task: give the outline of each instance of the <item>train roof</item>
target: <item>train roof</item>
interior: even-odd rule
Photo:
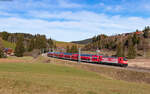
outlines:
[[[94,56],[91,54],[81,54],[81,56]]]
[[[72,55],[72,53],[64,53],[64,55]]]

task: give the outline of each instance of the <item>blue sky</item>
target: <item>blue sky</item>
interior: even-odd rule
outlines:
[[[136,30],[137,29],[141,30],[146,26],[150,25],[150,0],[5,0],[0,0],[0,31],[6,31],[14,33],[15,32],[21,32],[35,34],[45,34],[48,38],[50,37],[56,40],[63,41],[72,41],[81,40],[92,37],[99,34],[103,34],[112,35],[121,33],[132,32]]]

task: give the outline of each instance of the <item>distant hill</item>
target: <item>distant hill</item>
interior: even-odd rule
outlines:
[[[92,38],[88,38],[90,39],[87,39],[79,41],[72,41],[72,43],[83,44],[87,44],[92,42]]]

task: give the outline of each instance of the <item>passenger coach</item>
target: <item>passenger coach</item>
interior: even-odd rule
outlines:
[[[94,63],[101,64],[117,65],[124,67],[127,67],[128,65],[128,60],[126,58],[122,57],[110,57],[102,55],[98,55],[88,54],[81,54],[80,56],[80,60],[84,62]],[[49,52],[47,55],[50,57],[58,58],[62,59],[71,60],[78,61],[79,57],[79,54],[77,53],[71,54],[73,53],[68,53],[54,52]]]

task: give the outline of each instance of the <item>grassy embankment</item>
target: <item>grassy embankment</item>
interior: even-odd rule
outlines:
[[[73,67],[67,66],[64,64],[59,65],[59,64],[52,63],[46,64],[47,63],[42,63],[42,58],[41,58],[34,60],[32,58],[24,57],[23,59],[19,58],[20,62],[16,63],[9,63],[9,61],[4,63],[3,64],[1,60],[0,67],[0,94],[149,94],[150,90],[149,91],[150,86],[149,84],[139,83],[135,83],[117,80],[112,79],[108,77],[100,75],[95,72],[88,71],[81,69]],[[10,62],[14,59],[9,57],[8,61],[10,58]],[[23,62],[24,60],[24,63],[20,63]]]

